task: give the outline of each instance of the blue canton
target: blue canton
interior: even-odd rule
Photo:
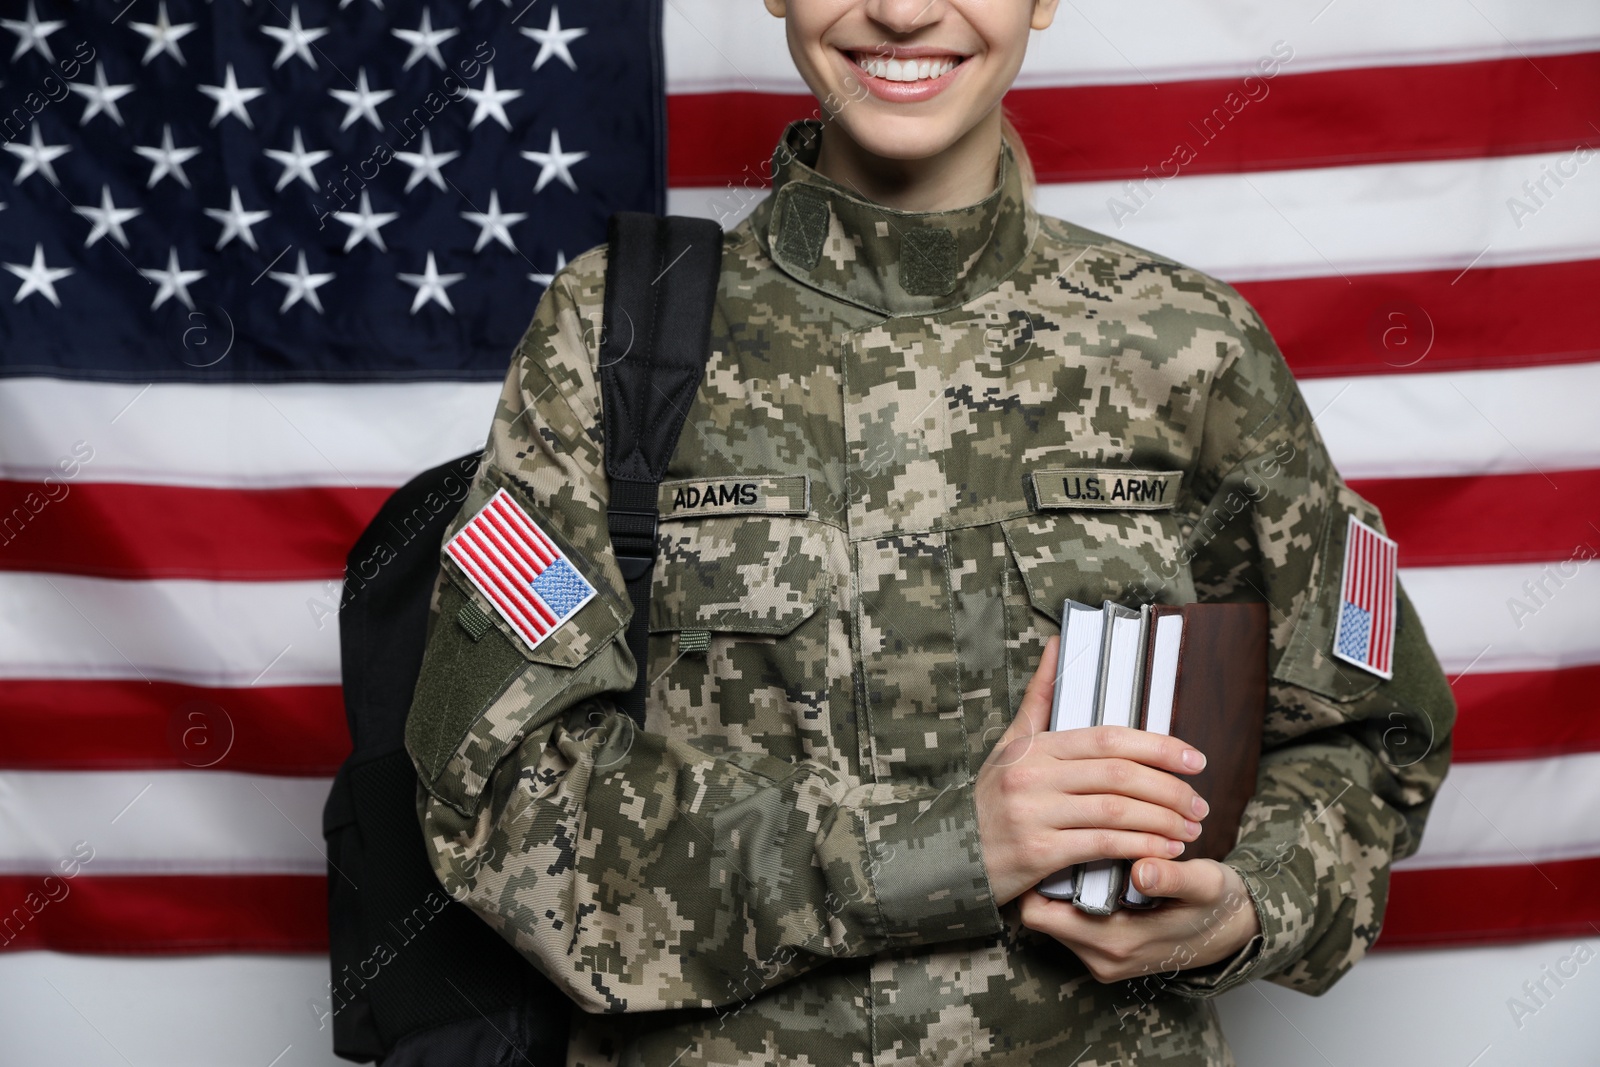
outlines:
[[[565,559],[557,559],[535,578],[531,584],[532,589],[551,609],[560,619],[564,619],[579,607],[595,590]]]
[[[1343,603],[1338,628],[1338,652],[1342,655],[1361,662],[1368,662],[1372,623],[1371,613],[1347,601]]]

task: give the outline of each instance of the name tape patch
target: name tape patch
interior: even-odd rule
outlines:
[[[581,575],[568,558],[504,489],[500,489],[445,545],[445,552],[458,564],[469,580],[531,649],[537,647],[597,594],[595,588]]]
[[[808,475],[744,477],[675,480],[662,483],[658,508],[663,519],[728,514],[808,514],[810,510]]]
[[[1386,679],[1392,679],[1396,614],[1397,543],[1351,515],[1348,521],[1340,599],[1333,651],[1335,657]]]
[[[1051,509],[1161,510],[1172,508],[1176,503],[1182,476],[1182,471],[1152,471],[1070,468],[1053,468],[1034,471],[1029,475],[1038,508]]]

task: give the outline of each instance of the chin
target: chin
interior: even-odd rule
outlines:
[[[880,158],[903,160],[925,159],[937,156],[946,151],[959,140],[962,132],[953,121],[921,118],[913,119],[895,115],[849,117],[841,115],[839,122],[851,139],[864,150]]]

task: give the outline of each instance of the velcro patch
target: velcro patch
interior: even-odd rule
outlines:
[[[1335,657],[1386,679],[1392,679],[1397,599],[1396,591],[1397,543],[1351,515],[1348,520],[1339,608],[1332,653]]]
[[[532,651],[597,594],[595,588],[579,573],[566,556],[504,488],[499,490],[444,546],[444,550]]]
[[[659,508],[662,520],[728,514],[804,515],[810,513],[809,477],[805,475],[684,479],[664,482],[660,488]]]
[[[1037,508],[1044,509],[1164,510],[1174,506],[1178,497],[1182,471],[1152,471],[1076,468],[1051,468],[1034,471],[1029,476]]]

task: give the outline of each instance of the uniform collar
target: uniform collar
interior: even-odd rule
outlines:
[[[965,208],[928,212],[901,212],[861,197],[813,169],[820,147],[821,122],[814,119],[793,122],[786,128],[773,157],[773,192],[752,212],[753,229],[766,252],[782,271],[812,288],[890,316],[932,314],[964,304],[994,288],[1017,267],[1037,227],[1037,216],[1027,200],[1010,146],[1003,142],[996,187],[984,200]]]

